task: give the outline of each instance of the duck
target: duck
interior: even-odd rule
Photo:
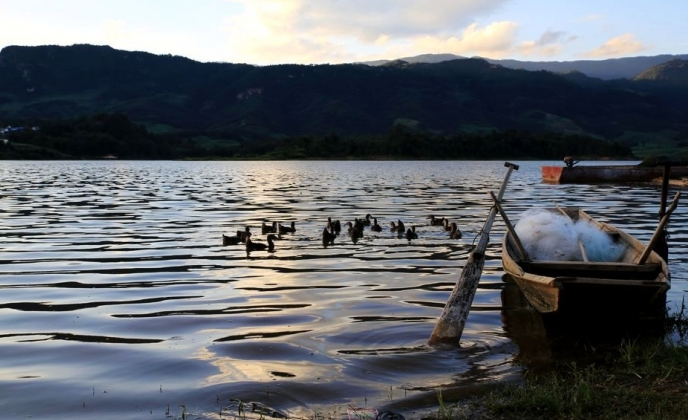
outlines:
[[[279,234],[288,233],[294,233],[296,230],[294,221],[292,221],[290,225],[290,227],[286,226],[281,225],[283,224],[278,224],[278,232]]]
[[[266,250],[270,252],[274,251],[274,241],[276,238],[276,236],[270,233],[267,237],[267,244],[263,243],[253,242],[250,238],[251,235],[248,236],[246,240],[246,250],[247,254],[253,251],[261,251]]]
[[[451,239],[461,239],[462,237],[462,233],[455,222],[451,222],[450,226],[451,228],[450,233],[449,235]]]
[[[240,238],[240,242],[243,243],[247,242],[246,241],[246,238],[251,235],[251,234],[249,226],[246,226],[244,230],[238,230],[236,236]]]
[[[378,224],[377,219],[378,218],[374,218],[373,220],[373,224],[371,226],[371,230],[375,232],[380,232],[382,231],[382,227]]]
[[[349,235],[354,241],[358,239],[363,237],[363,227],[358,223],[354,224],[353,225],[351,221],[346,223],[348,230]]]
[[[405,235],[406,229],[403,222],[400,220],[398,220],[396,225],[397,227],[397,232],[399,236]]]
[[[371,214],[366,214],[365,218],[361,219],[357,219],[365,226],[370,226],[371,224]]]
[[[222,234],[222,245],[225,246],[232,245],[236,245],[240,243],[242,243],[242,238],[239,236],[228,236],[224,234]]]
[[[275,233],[277,233],[277,222],[273,221],[271,226],[265,224],[267,223],[263,222],[261,228],[262,234]]]
[[[405,235],[407,240],[416,239],[418,239],[418,236],[416,232],[415,231],[415,226],[413,226],[407,230]]]
[[[390,231],[392,232],[396,232],[398,231],[398,227],[394,221],[390,221]]]
[[[339,220],[337,220],[333,221],[331,217],[328,217],[327,226],[327,230],[331,233],[332,233],[338,236],[341,231],[341,224]]]
[[[323,228],[322,237],[323,246],[325,246],[325,247],[330,244],[334,246],[334,241],[337,236],[337,235],[330,231],[329,232],[327,228]]]
[[[445,222],[444,223],[445,218],[437,218],[433,215],[430,215],[426,218],[430,220],[430,225],[436,226],[440,226],[444,224]]]
[[[445,232],[446,231],[451,231],[451,226],[449,220],[449,219],[444,218],[444,223],[443,223]]]

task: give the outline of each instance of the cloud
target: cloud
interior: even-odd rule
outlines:
[[[504,50],[506,42],[503,32],[510,29],[502,22],[480,28],[473,22],[476,16],[487,13],[508,0],[467,1],[435,0],[430,8],[425,0],[356,0],[334,1],[284,0],[224,0],[240,7],[241,12],[230,17],[225,21],[226,49],[225,59],[232,62],[241,57],[245,61],[260,64],[283,62],[336,62],[354,61],[381,56],[391,51],[406,51],[400,55],[406,56],[410,51],[427,53],[419,48],[426,47],[431,50],[442,48],[445,52],[482,54],[487,52]]]
[[[302,62],[325,61],[326,57],[339,56],[337,42],[324,28],[312,27],[308,31],[295,29],[302,24],[301,7],[300,2],[295,0],[251,0],[245,2],[244,12],[226,19],[224,29],[227,51],[225,58],[229,61],[249,62],[255,64],[285,63]]]
[[[435,0],[430,7],[426,0],[352,0],[340,1],[284,0],[297,10],[295,29],[308,30],[326,27],[328,33],[340,36],[350,35],[352,26],[356,30],[355,35],[358,39],[368,42],[377,39],[382,33],[394,37],[417,36],[423,34],[437,34],[448,28],[463,27],[473,21],[477,15],[488,13],[501,4],[505,3],[509,0],[489,0],[485,1],[471,0]],[[275,1],[273,0],[257,0],[261,1]],[[256,0],[250,0],[252,4]]]
[[[562,31],[549,31],[549,30],[542,34],[535,44],[539,46],[545,46],[550,44],[557,43],[566,33]]]
[[[498,22],[482,27],[476,23],[469,24],[459,35],[445,37],[437,35],[427,35],[410,38],[410,48],[406,50],[406,55],[422,54],[430,52],[449,53],[466,56],[500,57],[506,55],[512,49],[517,26],[514,22]]]
[[[649,48],[640,42],[632,34],[628,33],[610,39],[601,46],[582,55],[591,58],[612,57],[625,56],[625,55],[636,54]]]
[[[567,33],[563,31],[556,31],[546,30],[536,41],[527,41],[520,43],[516,49],[518,53],[527,58],[530,57],[553,57],[559,55],[564,49],[567,44],[576,40],[578,38],[574,36],[567,36]]]

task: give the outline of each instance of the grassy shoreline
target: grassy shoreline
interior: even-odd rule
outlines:
[[[516,384],[507,384],[488,391],[483,395],[470,397],[462,401],[447,403],[438,392],[439,409],[421,418],[426,420],[475,419],[499,420],[520,419],[688,419],[688,321],[685,308],[683,304],[678,315],[667,316],[664,323],[665,333],[651,338],[630,338],[622,340],[618,347],[601,350],[590,347],[588,351],[596,354],[587,361],[553,363],[552,368],[543,372],[525,367],[524,382]]]

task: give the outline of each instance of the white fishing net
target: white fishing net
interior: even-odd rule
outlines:
[[[589,261],[596,262],[615,262],[621,258],[625,250],[624,246],[614,242],[609,235],[588,222],[581,220],[575,223],[568,217],[563,214],[542,209],[531,209],[522,213],[515,227],[516,232],[531,260],[578,261],[582,260],[582,254],[578,243],[579,239],[584,246]]]

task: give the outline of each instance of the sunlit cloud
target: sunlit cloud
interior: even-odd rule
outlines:
[[[390,38],[387,34],[382,34],[375,40],[374,44],[378,46],[383,46],[387,44],[389,42]]]
[[[430,52],[452,53],[457,55],[468,56],[498,57],[506,55],[512,48],[517,27],[514,22],[497,22],[482,28],[476,23],[470,24],[457,36],[444,37],[440,36],[424,36],[418,37],[413,40],[411,49],[413,54],[420,54]]]
[[[480,28],[472,20],[475,15],[489,11],[508,0],[469,1],[439,0],[433,3],[431,13],[425,0],[353,0],[329,2],[315,2],[304,0],[225,0],[242,6],[243,12],[228,18],[225,27],[227,42],[226,60],[232,61],[239,57],[256,64],[280,62],[304,62],[308,61],[331,62],[356,61],[395,52],[405,55],[428,52],[422,47],[434,51],[440,49],[444,52],[482,54],[507,50],[512,40],[506,40],[503,32],[511,30],[507,24],[500,22]]]
[[[585,57],[595,58],[624,56],[632,54],[636,54],[647,49],[648,47],[639,41],[631,34],[624,34],[610,39],[601,46],[584,54]]]

